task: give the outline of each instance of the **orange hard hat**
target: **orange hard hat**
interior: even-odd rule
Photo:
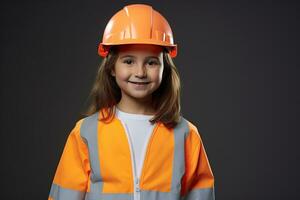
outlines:
[[[169,24],[165,18],[158,12],[148,5],[142,4],[134,4],[125,6],[122,10],[118,11],[110,20],[106,26],[104,32],[102,41],[99,45],[98,50],[99,56],[106,57],[109,51],[109,49],[112,45],[133,44],[152,44],[161,46],[166,47],[171,57],[176,57],[177,53],[177,46],[178,45],[174,44],[173,34]]]

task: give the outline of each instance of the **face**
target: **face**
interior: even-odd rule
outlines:
[[[115,77],[117,83],[121,90],[122,94],[122,98],[145,99],[149,98],[154,91],[159,87],[162,80],[163,68],[164,68],[163,61],[163,51],[162,47],[156,45],[136,44],[131,44],[129,45],[120,45],[118,48],[118,58],[115,65],[115,69],[111,71],[111,75]]]

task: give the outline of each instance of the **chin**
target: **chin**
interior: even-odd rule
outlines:
[[[133,98],[140,99],[148,98],[150,96],[148,95],[140,95],[134,94],[136,95],[131,95]]]
[[[135,93],[129,93],[130,96],[137,99],[142,99],[147,98],[151,96],[151,94],[147,93],[139,93],[141,94]]]

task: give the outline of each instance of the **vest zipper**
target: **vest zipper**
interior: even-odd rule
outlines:
[[[140,200],[140,186],[139,183],[140,185],[139,181],[140,183],[139,178],[136,178],[136,186],[135,184],[136,192],[136,199],[139,200]]]

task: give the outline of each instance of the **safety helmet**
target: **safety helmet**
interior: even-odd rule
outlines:
[[[114,45],[131,44],[150,44],[159,45],[165,47],[168,51],[171,57],[176,57],[177,53],[177,44],[174,44],[172,31],[169,24],[165,18],[158,12],[148,5],[142,4],[132,4],[126,6],[121,10],[116,13],[110,20],[106,26],[103,36],[102,41],[99,45],[98,50],[98,54],[103,57],[106,57],[109,51],[110,47]]]

